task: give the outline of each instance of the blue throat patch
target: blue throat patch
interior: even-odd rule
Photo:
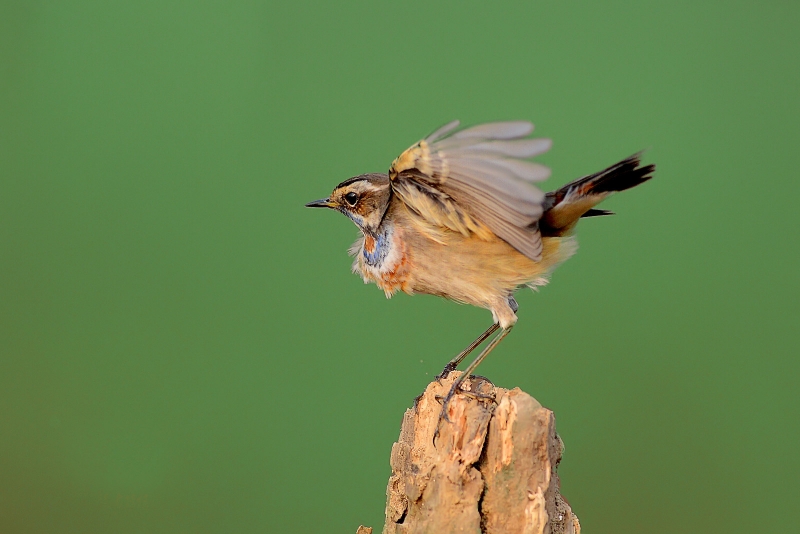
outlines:
[[[384,259],[388,254],[391,247],[391,237],[392,233],[390,228],[384,228],[374,239],[374,249],[371,251],[367,251],[366,245],[362,250],[363,257],[366,264],[372,267],[376,267],[383,263]]]
[[[364,223],[363,218],[350,212],[350,211],[342,209],[340,209],[341,213],[342,213],[349,218],[360,228],[362,228]]]

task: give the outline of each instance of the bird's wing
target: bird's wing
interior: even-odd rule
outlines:
[[[404,151],[393,163],[389,172],[393,189],[404,203],[430,223],[462,232],[480,233],[486,227],[526,256],[537,261],[541,258],[541,238],[537,223],[543,212],[544,193],[531,184],[548,178],[550,171],[546,166],[525,160],[545,152],[552,146],[549,139],[536,139],[527,137],[533,130],[532,123],[521,121],[488,123],[456,131],[460,122],[454,120]]]

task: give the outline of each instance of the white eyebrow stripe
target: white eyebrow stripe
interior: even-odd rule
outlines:
[[[375,185],[367,181],[365,181],[360,183],[361,186],[360,191],[363,192],[379,192],[383,190],[383,188]]]

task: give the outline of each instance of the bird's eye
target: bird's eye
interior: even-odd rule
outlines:
[[[351,206],[355,206],[356,203],[358,199],[358,195],[357,194],[353,192],[348,192],[344,197],[347,203]]]

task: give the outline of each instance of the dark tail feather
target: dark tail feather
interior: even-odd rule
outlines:
[[[652,178],[652,174],[655,170],[655,165],[648,165],[640,167],[640,159],[641,153],[637,153],[597,173],[580,178],[564,186],[555,192],[556,197],[563,198],[572,194],[581,196],[586,195],[624,191],[642,183]]]
[[[594,209],[593,207],[614,192],[627,190],[652,178],[652,174],[655,170],[655,165],[640,166],[641,153],[637,153],[597,173],[580,178],[546,195],[543,216],[541,221],[542,235],[562,235],[570,230],[579,218],[614,214],[605,210]]]
[[[581,218],[586,218],[600,216],[614,215],[615,213],[611,211],[592,208],[590,209],[581,216]]]

